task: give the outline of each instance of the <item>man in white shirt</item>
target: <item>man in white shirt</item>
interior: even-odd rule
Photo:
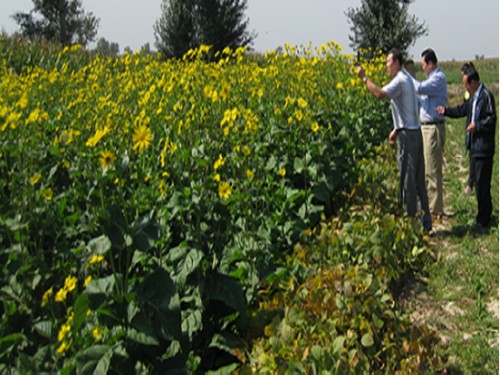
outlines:
[[[403,57],[401,52],[397,50],[392,50],[387,54],[386,61],[387,72],[393,79],[381,89],[368,78],[365,71],[361,66],[357,68],[358,77],[362,79],[369,91],[379,100],[390,99],[394,126],[389,136],[390,143],[398,142],[398,164],[400,172],[400,198],[409,216],[415,217],[419,211],[418,204],[420,202],[420,208],[424,213],[422,219],[423,228],[429,232],[432,228],[432,221],[430,213],[425,180],[425,171],[422,136],[420,127],[418,102],[412,78],[403,68]]]

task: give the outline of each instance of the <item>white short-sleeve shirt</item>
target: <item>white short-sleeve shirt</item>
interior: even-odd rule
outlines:
[[[386,85],[382,89],[391,100],[391,106],[394,125],[396,130],[405,129],[412,130],[416,130],[420,128],[419,115],[419,110],[416,93],[412,79],[404,70],[400,70],[392,80]]]

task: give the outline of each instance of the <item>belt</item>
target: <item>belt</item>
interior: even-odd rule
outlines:
[[[437,121],[426,122],[422,122],[421,125],[434,125],[443,124],[446,122],[443,120],[435,120]]]
[[[402,128],[398,128],[397,130],[396,128],[396,132],[407,131],[420,131],[420,128],[414,129]]]

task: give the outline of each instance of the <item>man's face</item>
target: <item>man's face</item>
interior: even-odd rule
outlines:
[[[401,67],[398,61],[394,59],[394,58],[393,54],[388,54],[386,60],[386,65],[387,73],[392,77],[396,76],[396,75],[401,68]]]
[[[466,75],[462,73],[462,80],[465,88],[469,93],[470,95],[471,93],[471,84],[468,82],[467,77]]]
[[[421,61],[422,68],[424,72],[425,72],[427,76],[434,70],[434,66],[432,62],[427,63],[425,60],[425,57],[423,57]]]

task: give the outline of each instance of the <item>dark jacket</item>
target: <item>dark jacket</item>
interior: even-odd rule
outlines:
[[[466,133],[466,146],[469,151],[471,157],[493,157],[495,150],[495,131],[497,118],[496,117],[496,109],[493,95],[490,91],[486,89],[483,84],[483,87],[479,94],[477,105],[477,110],[479,110],[479,115],[476,122],[476,130],[472,133]],[[471,123],[473,108],[473,96],[460,105],[445,109],[445,115],[453,118],[466,117],[466,128]]]

